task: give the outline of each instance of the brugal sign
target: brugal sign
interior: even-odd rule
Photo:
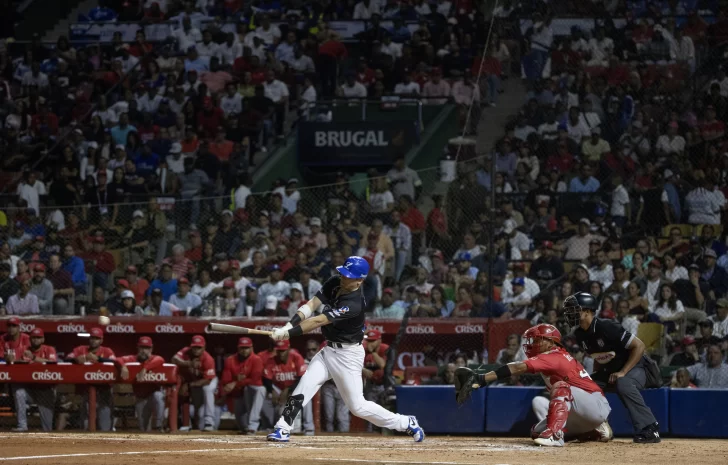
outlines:
[[[306,122],[298,124],[298,155],[300,164],[307,166],[315,166],[360,165],[364,166],[381,165],[392,165],[399,154],[404,154],[418,142],[418,135],[415,121],[395,121],[391,122],[348,122],[344,123]]]

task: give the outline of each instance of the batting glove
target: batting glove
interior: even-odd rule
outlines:
[[[292,328],[293,327],[291,323],[289,322],[287,322],[281,329],[286,331]]]
[[[274,341],[280,341],[289,339],[289,333],[287,329],[285,330],[281,328],[274,330],[270,336]]]

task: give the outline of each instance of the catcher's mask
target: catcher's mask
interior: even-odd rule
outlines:
[[[595,297],[588,293],[580,292],[566,298],[563,303],[563,315],[566,322],[570,327],[578,326],[580,321],[580,312],[583,311],[590,310],[595,312],[597,310],[598,304]]]
[[[538,343],[541,340],[546,339],[550,340],[560,347],[561,345],[561,333],[557,328],[549,324],[540,324],[525,331],[522,337],[522,344],[524,352],[528,358],[533,357],[539,354]]]

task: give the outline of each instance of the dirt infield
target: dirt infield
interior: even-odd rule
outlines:
[[[416,444],[404,436],[386,437],[375,435],[354,436],[330,435],[311,437],[294,436],[289,444],[268,444],[263,436],[240,436],[217,434],[140,435],[134,434],[0,434],[0,463],[25,464],[60,464],[97,465],[101,464],[198,465],[202,463],[259,465],[350,464],[421,464],[444,465],[488,464],[559,465],[587,463],[591,465],[612,464],[644,464],[675,465],[692,463],[704,465],[728,463],[727,441],[667,439],[658,445],[636,445],[627,440],[617,440],[608,444],[569,444],[563,449],[539,448],[528,439],[459,437],[428,437],[424,443]]]

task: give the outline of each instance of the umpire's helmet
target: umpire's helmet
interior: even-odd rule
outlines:
[[[596,298],[591,294],[584,292],[579,292],[568,297],[564,300],[563,305],[564,316],[567,323],[571,326],[575,326],[579,324],[580,318],[580,311],[589,310],[593,312],[597,311],[599,304]]]

